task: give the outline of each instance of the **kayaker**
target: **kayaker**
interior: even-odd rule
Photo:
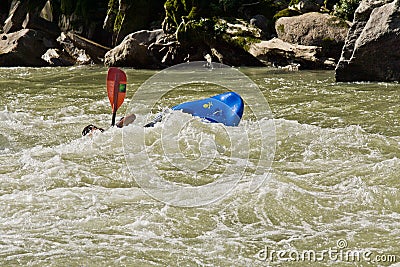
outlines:
[[[121,128],[130,124],[135,121],[136,117],[136,115],[135,114],[131,114],[121,118],[115,125],[119,128]],[[104,132],[104,128],[100,128],[92,124],[90,124],[84,128],[82,132],[82,136],[85,136],[89,134],[89,136],[93,135],[93,133],[97,131]]]
[[[91,124],[87,126],[83,129],[82,134],[82,136],[85,136],[89,134],[89,136],[94,135],[92,134],[98,130],[101,132],[104,132],[104,129],[98,127],[92,124]]]

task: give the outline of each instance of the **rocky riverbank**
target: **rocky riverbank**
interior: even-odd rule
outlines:
[[[394,46],[398,43],[399,28],[397,24],[399,11],[398,0],[392,2],[383,0],[372,2],[364,0],[357,9],[353,23],[346,20],[336,12],[329,12],[328,2],[298,0],[276,6],[274,17],[256,13],[263,10],[243,3],[237,6],[238,14],[235,18],[230,10],[212,9],[203,4],[179,6],[180,2],[167,0],[164,5],[164,13],[147,25],[138,26],[138,21],[125,18],[133,8],[129,1],[109,1],[107,10],[99,1],[92,9],[98,10],[97,19],[90,23],[79,17],[77,12],[66,14],[61,11],[56,15],[53,1],[37,0],[42,4],[35,9],[29,8],[29,1],[14,1],[10,3],[9,12],[1,14],[3,31],[0,35],[0,66],[67,66],[79,64],[103,64],[107,66],[115,66],[158,69],[188,61],[209,60],[235,66],[273,66],[278,67],[295,66],[291,69],[336,69],[336,77],[338,81],[364,80],[399,80],[400,74],[397,50]],[[105,15],[100,28],[100,20],[102,11]],[[150,10],[149,6],[139,6],[144,10]],[[290,8],[282,9],[285,5]]]

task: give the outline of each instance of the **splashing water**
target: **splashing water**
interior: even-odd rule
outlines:
[[[338,266],[389,265],[400,261],[399,238],[400,220],[400,122],[400,89],[397,83],[334,83],[332,71],[302,71],[291,73],[263,68],[240,69],[257,84],[270,105],[276,130],[276,150],[271,173],[255,192],[248,189],[256,165],[269,167],[260,159],[258,127],[267,127],[269,118],[257,122],[247,109],[238,128],[226,129],[214,124],[207,124],[179,112],[172,112],[167,119],[146,132],[144,144],[140,134],[147,119],[144,106],[130,102],[135,91],[155,72],[127,69],[128,83],[126,102],[118,112],[121,117],[132,104],[138,117],[135,123],[122,129],[112,128],[91,138],[79,136],[83,127],[91,123],[103,128],[110,124],[111,112],[105,89],[106,68],[96,67],[68,68],[14,68],[0,69],[0,262],[2,266],[27,265],[58,265],[203,266],[278,266],[287,265]],[[163,178],[176,184],[196,186],[214,182],[227,165],[244,172],[243,177],[226,196],[211,204],[193,208],[174,207],[154,199],[142,190],[134,178],[146,172],[148,165],[131,172],[127,165],[127,155],[139,164],[149,157]],[[154,107],[154,113],[166,107],[189,100],[214,95],[215,87],[193,84],[194,90],[175,90]],[[162,140],[176,144],[183,156],[193,164],[193,176],[179,169],[180,160],[164,153]],[[345,258],[321,257],[321,252],[332,248],[345,253],[359,252],[370,255],[353,262]],[[243,144],[243,133],[248,133],[249,158],[240,151],[232,158],[231,137]],[[296,257],[305,251],[314,251],[319,258],[311,259]],[[286,252],[286,259],[271,255],[272,250]],[[216,161],[204,162],[207,157],[214,157]],[[179,124],[179,135],[173,128]],[[145,97],[155,96],[150,90]],[[161,134],[170,138],[161,140]],[[187,119],[190,123],[180,124]]]

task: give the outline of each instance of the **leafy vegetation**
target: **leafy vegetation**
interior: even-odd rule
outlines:
[[[353,20],[355,11],[359,5],[360,1],[361,0],[340,0],[338,4],[334,5],[333,9],[334,9],[333,13],[334,15],[346,20],[351,21]]]
[[[215,38],[216,32],[214,31],[215,21],[208,19],[201,19],[197,21],[195,20],[191,20],[186,23],[181,23],[178,28],[176,35],[177,35],[177,40],[182,43],[191,44],[203,43]]]
[[[226,18],[231,17],[249,20],[252,16],[260,14],[265,16],[267,20],[271,21],[276,12],[287,7],[289,0],[254,0],[252,1],[244,0],[171,0],[166,0],[165,5],[167,28],[172,29],[176,29],[183,20],[187,21],[190,20],[198,20],[202,18]]]
[[[287,8],[285,9],[284,9],[280,11],[274,15],[273,20],[275,21],[282,17],[289,17],[296,16],[302,14],[299,11]]]

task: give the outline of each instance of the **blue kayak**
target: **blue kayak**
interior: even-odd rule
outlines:
[[[172,106],[172,110],[180,110],[185,113],[188,113],[194,116],[199,117],[211,122],[217,123],[221,123],[227,126],[237,126],[242,118],[244,108],[244,104],[242,99],[240,95],[234,92],[224,92],[226,93],[219,94],[212,97],[190,102],[186,102],[173,107]]]
[[[215,123],[221,123],[227,126],[237,126],[242,118],[244,108],[244,104],[242,99],[240,95],[234,92],[226,92],[209,98],[183,103],[172,107],[172,110],[181,110],[182,112],[190,114],[194,116],[199,117],[207,121]],[[152,127],[158,122],[162,120],[162,114],[159,114],[153,121],[145,125],[145,127]]]

